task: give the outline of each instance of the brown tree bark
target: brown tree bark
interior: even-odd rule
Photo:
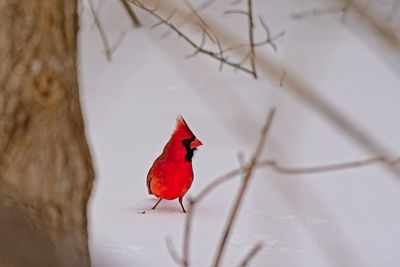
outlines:
[[[77,35],[78,27],[77,0],[1,0],[0,5],[0,214],[0,234],[9,233],[0,237],[0,266],[90,266],[88,246],[87,217],[86,212],[94,175],[91,158],[85,135],[80,105],[77,75]],[[29,258],[21,263],[21,257]]]

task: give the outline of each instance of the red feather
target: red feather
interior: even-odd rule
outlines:
[[[166,144],[162,153],[154,162],[147,175],[147,185],[149,193],[154,195],[160,199],[153,208],[154,209],[162,199],[172,200],[178,198],[184,212],[185,212],[182,202],[183,197],[189,189],[193,181],[193,176],[192,161],[193,153],[197,147],[203,145],[195,136],[187,124],[182,116],[178,116],[176,128],[167,144]]]

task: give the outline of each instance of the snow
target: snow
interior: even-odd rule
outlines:
[[[156,200],[147,194],[145,182],[148,169],[159,154],[174,129],[176,116],[182,114],[195,134],[205,144],[197,152],[193,161],[195,180],[188,194],[194,196],[212,180],[239,166],[238,152],[242,152],[248,160],[256,145],[263,122],[269,109],[275,105],[277,112],[262,158],[276,160],[285,166],[308,166],[362,159],[372,157],[313,109],[279,86],[279,81],[264,79],[254,80],[249,76],[226,67],[218,73],[218,62],[201,55],[189,60],[183,57],[193,51],[185,42],[174,35],[162,39],[165,28],[149,29],[154,22],[146,13],[139,12],[145,26],[135,30],[118,2],[104,1],[100,10],[100,17],[111,40],[117,37],[121,30],[128,30],[123,41],[113,54],[111,63],[106,61],[100,39],[91,19],[83,12],[80,30],[80,84],[85,121],[96,169],[96,180],[89,208],[89,225],[91,257],[95,267],[119,266],[176,266],[167,249],[165,240],[168,236],[181,255],[184,219],[178,201],[162,201],[156,210],[150,209]],[[251,266],[397,266],[400,262],[400,228],[400,183],[379,164],[345,171],[306,175],[284,175],[261,168],[254,175],[230,237],[222,266],[236,266],[256,243],[263,242],[263,248],[251,262]],[[272,0],[268,1],[254,1],[257,14],[261,14],[274,32],[285,31],[285,36],[277,40],[278,52],[274,54],[269,46],[258,49],[257,53],[266,53],[307,81],[326,99],[396,155],[400,155],[400,107],[400,80],[397,71],[379,55],[377,50],[340,22],[340,14],[297,20],[291,19],[291,14],[313,7],[318,1]],[[233,200],[241,182],[238,177],[214,190],[196,209],[191,242],[191,261],[195,267],[211,265]],[[237,30],[246,36],[247,27],[240,27],[245,20],[219,16],[228,4],[224,1],[218,1],[203,12],[221,22],[228,20],[227,31]]]

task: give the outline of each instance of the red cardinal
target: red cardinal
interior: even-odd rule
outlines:
[[[178,116],[176,128],[167,144],[166,144],[162,153],[154,162],[147,175],[147,185],[149,194],[153,194],[159,199],[152,209],[155,209],[162,199],[172,200],[178,198],[183,211],[186,212],[182,203],[183,197],[189,189],[193,181],[193,177],[192,160],[194,152],[202,144],[195,136],[190,129],[182,116]]]

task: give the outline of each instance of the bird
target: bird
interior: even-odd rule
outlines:
[[[173,200],[178,198],[183,212],[187,213],[182,202],[184,196],[192,185],[193,179],[194,177],[192,165],[192,160],[195,152],[199,146],[203,145],[201,141],[193,134],[183,117],[184,116],[179,115],[176,120],[176,128],[164,148],[162,153],[153,163],[148,173],[146,183],[149,194],[152,194],[159,199],[151,209],[155,209],[162,200]]]

